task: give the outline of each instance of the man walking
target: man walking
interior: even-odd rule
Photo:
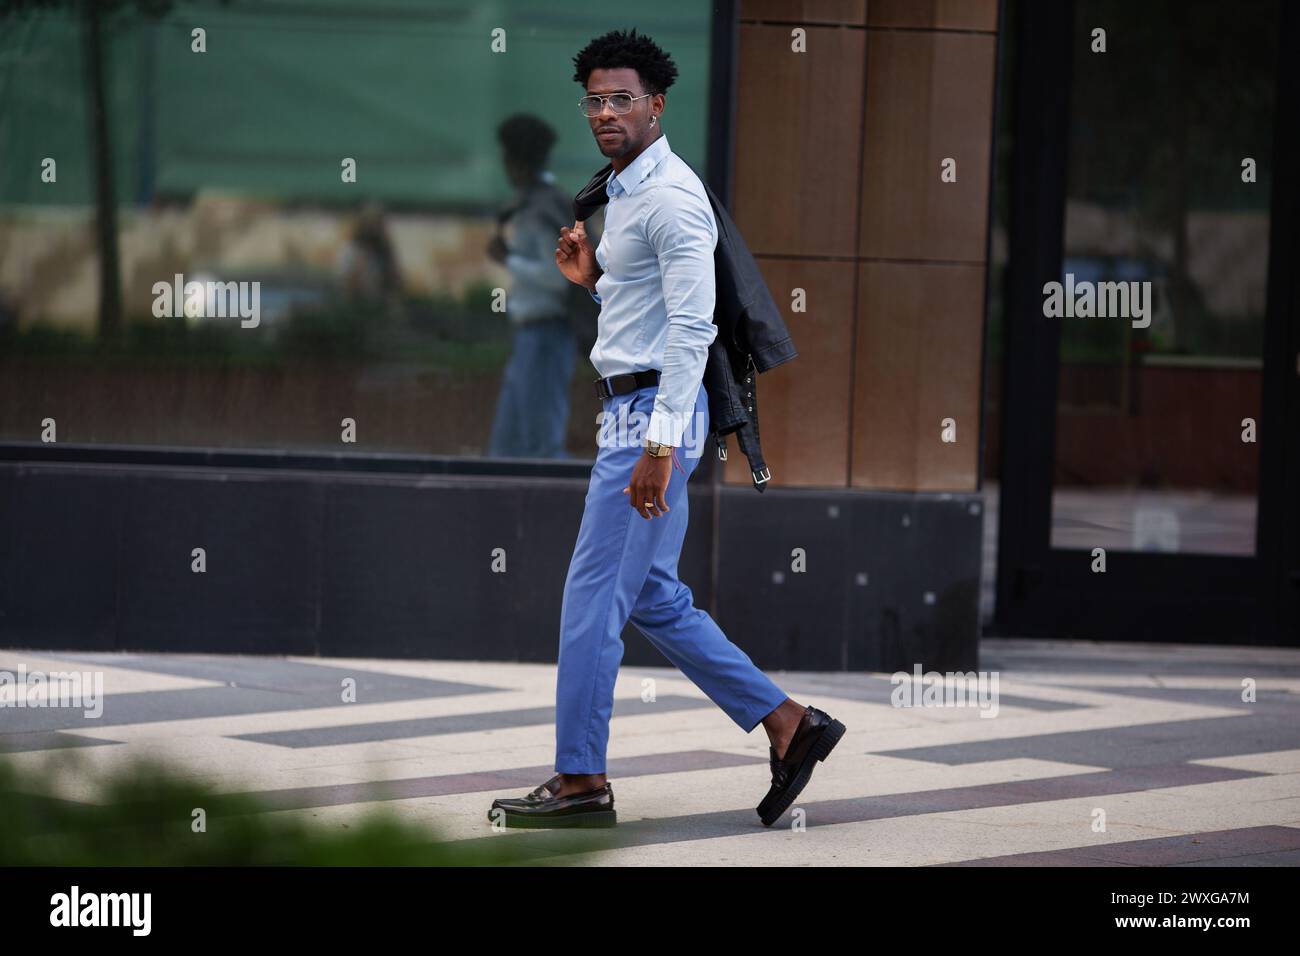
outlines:
[[[621,633],[628,619],[747,734],[761,723],[768,734],[772,785],[756,809],[765,826],[775,821],[803,790],[817,760],[825,759],[844,732],[844,725],[817,708],[796,703],[759,670],[704,611],[694,606],[691,589],[678,579],[677,565],[688,521],[687,481],[697,465],[708,423],[708,402],[703,380],[707,351],[714,338],[716,220],[703,185],[688,165],[672,152],[660,121],[666,92],[678,74],[672,59],[649,38],[632,30],[597,37],[575,57],[575,78],[587,91],[580,104],[603,155],[612,162],[603,236],[593,252],[582,230],[561,229],[555,264],[567,279],[586,287],[601,305],[598,338],[590,354],[607,423],[648,419],[643,436],[618,427],[603,429],[563,597],[557,682],[555,775],[525,796],[494,800],[488,819],[525,827],[610,826],[616,822],[612,787],[606,778],[606,755],[614,687],[623,651]]]

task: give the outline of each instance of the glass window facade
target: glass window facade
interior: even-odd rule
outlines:
[[[587,354],[594,337],[596,308],[582,289],[554,283],[554,238],[572,219],[570,198],[604,162],[578,105],[573,58],[594,36],[626,26],[597,3],[548,7],[520,0],[484,4],[389,0],[382,18],[343,0],[315,0],[264,7],[178,2],[159,19],[129,9],[91,21],[83,12],[43,11],[9,18],[0,36],[0,440],[105,444],[580,459],[595,456],[597,404]],[[703,175],[708,105],[710,5],[696,0],[664,0],[637,23],[674,57],[681,75],[667,94],[663,123],[675,151]],[[568,402],[530,402],[542,379],[564,378]],[[601,233],[598,215],[588,227],[594,243]]]
[[[1075,7],[1075,38],[1064,243],[1059,390],[1057,401],[1052,547],[1254,555],[1262,367],[1268,260],[1279,10],[1275,0],[1156,0],[1138,5],[1112,0],[1079,0]]]

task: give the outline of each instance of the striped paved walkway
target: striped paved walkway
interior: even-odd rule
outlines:
[[[848,733],[797,802],[798,827],[788,813],[771,829],[762,827],[753,809],[768,788],[767,741],[761,728],[747,736],[673,668],[623,668],[618,681],[608,764],[621,822],[596,861],[612,865],[900,865],[1243,866],[1300,864],[1300,650],[986,640],[980,666],[999,675],[998,715],[983,719],[974,707],[893,707],[889,674],[770,673],[793,698],[825,709],[847,725]],[[551,832],[493,831],[485,813],[495,795],[519,795],[552,775],[554,666],[501,663],[74,653],[55,655],[0,649],[0,672],[98,671],[104,675],[103,716],[88,719],[79,709],[0,707],[0,750],[20,766],[36,767],[53,749],[75,747],[88,761],[110,765],[134,754],[168,758],[230,792],[257,792],[285,813],[341,824],[378,802],[455,840],[510,839],[536,862],[558,861]],[[87,785],[69,779],[68,799],[95,801]],[[1254,681],[1256,702],[1242,701],[1242,681]],[[355,686],[356,702],[341,701],[344,686]]]

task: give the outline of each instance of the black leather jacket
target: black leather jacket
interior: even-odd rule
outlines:
[[[781,313],[739,231],[714,191],[701,179],[715,214],[719,235],[715,253],[715,279],[716,299],[713,320],[719,331],[709,349],[703,379],[709,402],[710,429],[714,436],[720,460],[727,460],[726,435],[734,433],[749,463],[754,486],[760,493],[771,476],[762,454],[759,438],[757,389],[755,372],[761,373],[793,359],[798,355]],[[575,221],[586,221],[608,198],[604,186],[614,167],[607,163],[574,198]]]

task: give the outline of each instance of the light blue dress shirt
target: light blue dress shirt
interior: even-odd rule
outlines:
[[[592,297],[601,304],[597,340],[588,357],[602,378],[652,367],[662,370],[658,390],[644,438],[678,448],[690,421],[705,368],[708,348],[716,336],[714,251],[718,240],[717,224],[707,193],[695,172],[670,149],[666,134],[661,134],[629,166],[608,180],[604,230],[594,255],[603,271]]]
[[[519,204],[511,220],[511,236],[504,264],[511,277],[506,315],[517,325],[539,319],[565,316],[570,283],[555,267],[554,256],[556,222],[567,224],[571,219],[571,199],[558,189],[554,175],[548,169],[539,173],[540,181],[517,193]]]

